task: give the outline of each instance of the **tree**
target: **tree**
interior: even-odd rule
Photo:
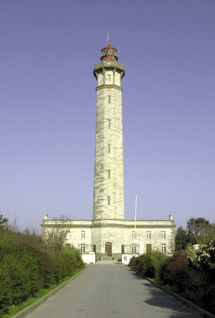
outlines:
[[[215,233],[215,228],[209,221],[205,219],[200,217],[201,218],[190,218],[187,223],[187,226],[186,231],[187,229],[187,234],[189,237],[189,241],[193,244],[204,244],[211,240],[214,237]]]
[[[0,214],[0,228],[4,228],[6,224],[6,223],[8,220],[9,219],[3,218],[3,216],[4,215]]]
[[[64,244],[67,232],[67,231],[58,227],[57,227],[52,230],[53,231],[48,231],[43,234],[43,238],[44,238],[46,243],[48,247],[56,251],[59,250],[61,250]]]
[[[180,226],[177,230],[176,234],[175,241],[176,250],[185,249],[186,249],[186,247],[188,243],[188,236],[186,230],[181,227],[183,226]]]
[[[185,249],[186,249],[187,245],[190,244],[192,245],[197,244],[206,244],[215,238],[215,223],[211,223],[207,220],[203,218],[199,217],[201,218],[190,218],[187,222],[186,230],[181,227],[178,228],[176,234],[175,240],[176,246],[176,250]]]

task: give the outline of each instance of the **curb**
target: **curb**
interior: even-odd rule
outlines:
[[[176,298],[188,306],[196,311],[200,312],[204,317],[215,318],[215,315],[196,305],[185,298],[177,294],[172,291],[161,285],[160,285],[144,275],[136,271],[131,268],[132,270],[140,276],[144,278],[154,285],[172,296]]]
[[[39,299],[31,305],[27,307],[13,316],[11,317],[14,318],[22,318],[26,317],[26,315],[30,313],[37,308],[42,304],[49,298],[53,295],[57,293],[59,290],[63,288],[69,283],[73,280],[77,278],[87,267],[86,267],[70,279],[67,281],[63,283],[54,289],[44,296]]]

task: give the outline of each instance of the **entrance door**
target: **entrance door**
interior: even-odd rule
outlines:
[[[151,244],[146,244],[146,253],[151,253],[152,249],[152,248]]]
[[[107,256],[112,256],[112,243],[110,242],[106,242],[105,245],[105,252]]]

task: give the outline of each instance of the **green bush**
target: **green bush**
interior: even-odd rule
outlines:
[[[158,251],[152,251],[151,253],[143,254],[138,257],[132,257],[129,264],[132,268],[150,278],[155,278],[159,279],[161,270],[164,265],[165,265],[169,258],[164,254]]]
[[[55,283],[55,278],[54,274],[55,266],[55,260],[54,255],[50,254],[48,251],[44,251],[40,253],[40,257],[38,259],[38,265],[41,278],[43,286],[42,284],[43,289],[44,288],[49,288],[49,286]]]
[[[11,305],[16,305],[26,300],[31,296],[36,297],[40,288],[49,288],[52,284],[57,283],[67,276],[71,276],[76,269],[83,267],[83,263],[80,251],[79,251],[73,247],[66,247],[56,248],[56,246],[50,247],[46,243],[42,238],[34,233],[31,234],[28,230],[24,233],[16,232],[0,228],[0,316],[8,312],[8,310]]]
[[[127,266],[129,266],[134,269],[135,269],[135,264],[136,266],[137,260],[138,258],[133,256],[130,260],[129,263],[129,265]]]
[[[179,293],[191,301],[213,313],[215,313],[215,295],[214,291],[215,277],[215,242],[211,242],[210,244],[204,245],[197,250],[193,249],[192,245],[188,245],[186,251],[182,250],[178,252],[171,258],[169,262],[164,265],[161,271],[161,278],[164,283],[170,285],[175,292]]]
[[[215,314],[215,239],[206,245],[202,245],[198,250],[195,250],[192,245],[187,244],[187,249],[178,251],[174,256],[168,257],[158,251],[154,251],[148,254],[144,254],[137,257],[132,257],[129,264],[134,270],[144,274],[147,277],[159,279],[160,282],[165,285],[169,285],[175,292],[180,294],[198,305]]]
[[[62,250],[63,255],[66,266],[67,271],[67,275],[70,275],[77,269],[84,266],[84,264],[82,260],[81,253],[80,251],[72,246],[73,247],[68,246],[64,246]]]
[[[9,305],[14,304],[16,305],[25,300],[30,296],[35,296],[37,292],[42,286],[38,269],[37,259],[36,259],[24,251],[16,251],[12,250],[12,253],[5,255],[2,259],[0,263],[0,286],[1,284],[0,293],[0,308],[5,310]]]
[[[214,288],[215,284],[215,240],[213,240],[206,245],[202,245],[198,250],[193,251],[190,246],[187,251],[188,270],[187,272],[188,278],[186,282],[186,288],[184,293],[185,297],[205,308],[211,312],[215,314],[215,292]]]

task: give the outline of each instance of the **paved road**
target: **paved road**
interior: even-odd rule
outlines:
[[[138,276],[126,266],[119,264],[98,264],[90,266],[74,280],[72,281],[56,294],[51,297],[43,304],[33,312],[26,317],[29,318],[110,318],[165,318],[177,318],[181,317],[186,318],[199,318],[200,316],[197,312],[193,311],[175,299],[154,286],[146,280]]]

